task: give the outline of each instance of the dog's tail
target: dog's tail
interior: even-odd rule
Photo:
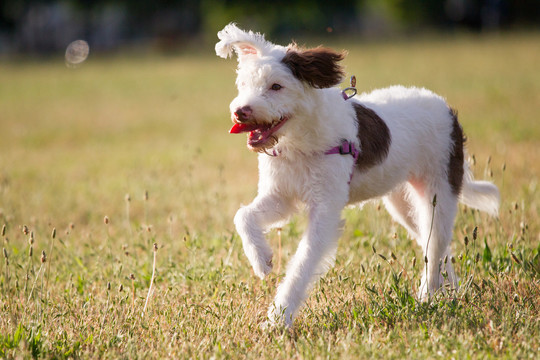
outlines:
[[[468,206],[485,212],[492,216],[497,217],[500,203],[500,195],[497,186],[490,182],[486,181],[481,181],[475,180],[466,160],[464,163],[464,173],[462,190],[459,198],[460,202]]]

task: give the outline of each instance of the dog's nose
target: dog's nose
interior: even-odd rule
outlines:
[[[251,116],[252,112],[252,111],[251,107],[247,106],[245,106],[237,109],[234,113],[235,117],[238,121],[243,122],[249,120]]]

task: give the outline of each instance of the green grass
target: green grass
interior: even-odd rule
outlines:
[[[511,35],[429,39],[387,43],[338,44],[334,47],[349,49],[346,71],[357,76],[359,88],[365,91],[397,83],[427,87],[445,96],[460,112],[460,119],[469,138],[468,151],[476,156],[475,175],[493,180],[502,190],[502,203],[499,220],[462,208],[456,222],[453,246],[457,270],[462,282],[461,291],[436,298],[432,303],[418,303],[415,298],[422,266],[420,250],[377,204],[343,212],[348,224],[340,241],[335,267],[319,282],[296,320],[293,332],[263,331],[258,328],[306,222],[301,215],[283,230],[282,267],[264,282],[253,276],[231,221],[240,203],[247,203],[256,195],[256,156],[245,149],[245,137],[228,135],[228,104],[234,96],[235,61],[215,58],[210,45],[205,55],[90,58],[81,67],[69,70],[61,60],[8,62],[0,63],[0,226],[6,224],[2,239],[5,252],[0,271],[0,357],[13,358],[285,358],[534,358],[540,350],[540,227],[538,185],[539,173],[540,36],[536,34]],[[151,280],[154,242],[158,244],[156,275],[146,313],[141,317]],[[277,234],[268,234],[277,256]],[[478,237],[473,239],[473,228],[478,227]],[[46,262],[39,260],[45,250]]]

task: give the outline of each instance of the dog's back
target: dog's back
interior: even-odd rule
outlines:
[[[443,176],[449,159],[452,142],[451,136],[453,121],[450,110],[444,99],[428,90],[417,88],[408,88],[401,86],[393,86],[388,88],[376,90],[370,93],[362,94],[355,98],[356,102],[373,111],[380,117],[389,130],[389,138],[385,140],[389,143],[386,158],[378,164],[367,168],[357,167],[351,186],[350,202],[358,202],[377,196],[381,196],[387,193],[399,184],[413,178],[421,178],[436,171],[438,176]],[[371,121],[362,118],[358,118],[359,126],[359,135],[361,138],[362,122]],[[362,151],[372,139],[367,138],[360,146]]]

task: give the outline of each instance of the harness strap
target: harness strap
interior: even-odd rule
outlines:
[[[350,178],[347,184],[351,183],[354,171],[354,167],[356,166],[356,162],[358,158],[360,153],[353,143],[347,140],[343,139],[341,145],[332,148],[325,152],[326,155],[338,154],[343,155],[352,155],[354,159],[353,168],[351,169]]]
[[[353,143],[343,138],[341,144],[330,149],[325,152],[326,155],[338,154],[343,155],[349,155],[353,156],[354,160],[353,167],[351,171],[350,178],[348,184],[351,182],[354,171],[355,166],[360,153]],[[341,94],[344,100],[348,100],[356,95],[357,91],[355,87],[356,85],[356,80],[355,76],[351,76],[351,86],[343,90]],[[265,153],[270,156],[275,157],[280,156],[280,151],[272,148],[270,153],[265,150]]]
[[[347,140],[343,139],[341,145],[335,146],[324,153],[328,155],[335,154],[348,155],[352,155],[355,161],[355,163],[359,156],[359,150],[355,147],[354,143],[350,142]]]

